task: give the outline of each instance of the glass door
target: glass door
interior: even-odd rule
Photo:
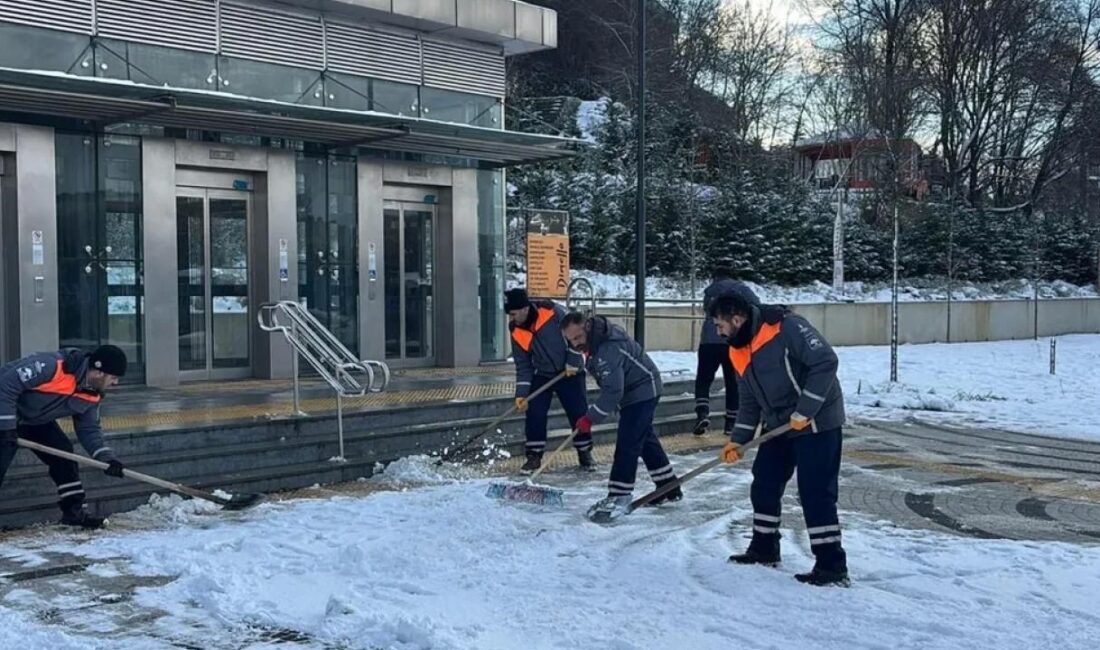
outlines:
[[[386,351],[387,359],[400,367],[435,365],[433,296],[434,286],[435,213],[432,206],[425,204],[386,202],[384,209],[384,264]]]
[[[251,323],[249,273],[249,229],[250,199],[245,192],[180,188],[177,193],[177,231],[179,326],[178,346],[181,377],[188,380],[241,378],[251,376]]]
[[[115,344],[126,352],[129,364],[125,382],[138,383],[144,380],[142,187],[140,139],[114,135],[71,134],[59,132],[55,138],[58,257],[59,337],[61,346],[90,349],[102,344]]]
[[[328,327],[350,351],[359,352],[359,299],[357,162],[354,157],[300,155],[298,160],[297,215],[298,239],[299,299],[321,323]],[[307,364],[301,364],[302,372],[312,372]]]

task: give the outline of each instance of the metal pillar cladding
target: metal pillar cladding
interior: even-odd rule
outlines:
[[[645,100],[646,84],[646,0],[638,0],[638,22],[637,51],[638,91],[636,99],[638,116],[637,133],[637,156],[636,235],[637,239],[636,262],[635,316],[634,339],[644,347],[645,343],[645,290],[646,268],[646,220],[645,179],[646,162],[645,158],[646,126]]]

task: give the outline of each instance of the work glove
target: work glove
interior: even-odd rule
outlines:
[[[592,430],[593,424],[591,419],[587,414],[577,421],[575,429],[582,434],[590,434]]]
[[[123,478],[123,471],[125,467],[123,463],[116,459],[108,461],[108,467],[103,471],[106,475],[118,478]]]
[[[794,431],[801,431],[810,426],[811,420],[796,412],[791,415],[789,422],[791,427]]]
[[[564,371],[564,378],[570,378],[576,376],[579,372],[579,368],[570,365],[566,365]]]
[[[722,461],[727,464],[734,464],[740,461],[743,457],[740,444],[731,441],[727,442],[720,454]]]
[[[523,397],[517,397],[515,400],[515,410],[519,413],[523,413],[527,410],[528,406],[528,400]]]

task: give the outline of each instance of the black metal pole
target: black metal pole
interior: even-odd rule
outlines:
[[[637,71],[638,75],[637,108],[637,156],[636,235],[637,239],[636,262],[635,318],[634,337],[643,347],[645,344],[645,291],[646,269],[646,241],[645,160],[646,122],[645,103],[646,81],[645,73],[646,27],[646,0],[638,0]]]
[[[891,343],[890,374],[890,381],[896,383],[898,379],[898,338],[899,282],[898,277],[899,255],[899,229],[897,199],[895,196],[893,223],[893,274],[891,304],[891,330],[890,339]]]

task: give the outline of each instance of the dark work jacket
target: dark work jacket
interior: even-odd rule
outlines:
[[[536,300],[530,303],[531,316],[526,324],[509,323],[509,329],[511,333],[513,357],[516,369],[516,397],[526,397],[530,392],[534,376],[552,377],[562,372],[567,365],[583,370],[585,361],[580,353],[570,349],[562,334],[561,321],[567,312],[564,308],[550,301]]]
[[[787,423],[794,412],[811,419],[811,427],[792,436],[840,428],[846,420],[841,387],[837,377],[838,359],[830,345],[806,319],[780,307],[764,306],[754,313],[754,322],[750,321],[743,327],[756,327],[751,343],[742,347],[730,347],[730,358],[737,372],[740,403],[737,419],[732,431],[731,440],[743,444],[752,439],[757,426],[762,424],[765,431]]]
[[[0,432],[15,430],[19,424],[34,425],[45,424],[66,417],[72,417],[76,434],[82,445],[93,458],[107,462],[115,458],[110,448],[105,446],[99,419],[99,406],[102,396],[87,386],[88,353],[77,349],[64,349],[57,352],[36,353],[0,367]]]
[[[597,316],[589,319],[587,370],[596,380],[601,390],[598,400],[590,405],[588,414],[593,423],[600,423],[612,415],[616,409],[659,398],[663,389],[659,369],[638,343],[634,340],[620,327],[609,322],[606,318]]]

